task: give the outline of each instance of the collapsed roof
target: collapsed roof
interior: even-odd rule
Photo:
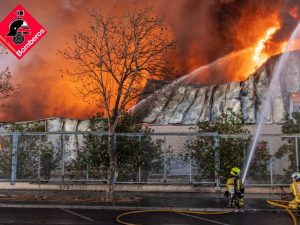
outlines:
[[[142,117],[142,121],[149,124],[168,125],[176,124],[191,125],[206,121],[213,121],[224,113],[230,108],[237,113],[241,112],[247,124],[255,124],[258,120],[266,91],[268,89],[276,63],[279,61],[280,55],[272,57],[267,61],[244,81],[210,85],[189,84],[184,83],[179,79],[165,85],[140,101],[134,108],[135,113]],[[286,113],[290,113],[298,109],[297,106],[300,102],[294,101],[300,92],[300,51],[295,51],[290,53],[289,60],[284,71],[281,75],[280,85],[276,85],[274,94],[272,98],[270,109],[265,118],[265,123],[271,124],[283,122]]]

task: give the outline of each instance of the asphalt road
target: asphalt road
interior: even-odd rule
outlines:
[[[114,220],[119,214],[126,211],[107,210],[75,209],[43,209],[39,208],[35,209],[27,208],[0,208],[0,224],[26,225],[37,224],[43,225],[47,224],[56,225],[85,225],[89,224],[92,225],[96,224],[103,225],[115,225],[119,224]],[[166,213],[148,213],[132,215],[128,215],[121,219],[127,222],[145,225],[217,225],[215,224],[224,225],[268,225],[272,224],[277,225],[287,225],[292,224],[291,220],[287,214],[275,212],[256,212],[254,213],[235,213],[223,215],[196,215],[188,214]]]

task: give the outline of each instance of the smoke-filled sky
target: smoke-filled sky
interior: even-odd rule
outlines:
[[[280,47],[276,44],[285,42],[299,21],[300,9],[300,0],[168,0],[141,0],[137,1],[127,0],[53,0],[49,1],[29,0],[0,0],[0,21],[19,3],[26,8],[37,21],[46,28],[48,32],[46,36],[28,52],[26,56],[20,60],[16,59],[11,53],[0,56],[0,69],[8,66],[14,78],[14,82],[21,85],[19,93],[5,102],[5,106],[0,111],[0,120],[5,121],[29,120],[55,116],[78,118],[87,118],[98,110],[76,97],[76,84],[72,83],[68,77],[62,76],[60,70],[71,64],[56,53],[58,50],[64,48],[66,42],[70,42],[72,35],[87,28],[90,19],[86,11],[97,6],[105,12],[111,12],[120,16],[125,10],[133,6],[140,7],[152,7],[155,14],[165,18],[166,25],[173,36],[177,39],[182,47],[176,52],[169,56],[169,60],[176,69],[178,76],[186,74],[201,66],[208,64],[222,57],[254,46],[264,34],[268,28],[273,26],[279,21],[280,27],[265,46],[265,51],[277,52],[273,50]],[[230,77],[211,77],[207,73],[205,78],[209,84],[214,80],[230,81]],[[239,64],[233,61],[229,64]]]

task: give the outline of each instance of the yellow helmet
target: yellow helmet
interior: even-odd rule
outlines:
[[[298,172],[294,172],[292,175],[292,179],[295,181],[299,182],[300,180],[300,173]]]
[[[231,175],[236,176],[240,175],[241,170],[237,167],[233,167],[230,172]]]

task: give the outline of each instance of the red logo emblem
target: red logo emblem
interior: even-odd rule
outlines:
[[[46,29],[41,26],[29,13],[26,9],[19,4],[12,12],[8,14],[0,24],[0,40],[19,60],[47,33]]]

